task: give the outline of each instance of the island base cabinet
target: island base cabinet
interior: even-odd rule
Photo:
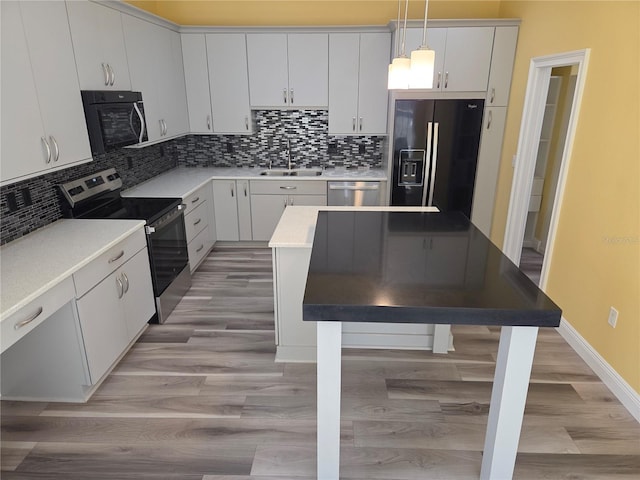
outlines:
[[[90,392],[90,378],[74,303],[68,302],[3,353],[0,360],[1,370],[1,390],[2,400],[85,402]]]

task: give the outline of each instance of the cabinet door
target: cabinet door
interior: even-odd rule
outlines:
[[[244,241],[248,241],[252,240],[251,209],[251,203],[249,185],[249,180],[243,180],[241,181],[237,181],[237,202],[238,220],[239,240]]]
[[[443,85],[443,91],[486,91],[490,66],[494,32],[495,27],[452,27],[447,29],[446,50]]]
[[[288,201],[288,206],[327,206],[327,199],[326,195],[290,195]]]
[[[247,34],[247,48],[250,100],[252,107],[280,107],[289,105],[288,90],[287,55],[287,39],[286,34]]]
[[[31,68],[28,48],[22,25],[19,2],[0,2],[1,16],[1,53],[2,63],[0,88],[2,101],[1,116],[1,154],[0,177],[3,182],[12,179],[48,168],[48,157],[45,142],[45,134],[40,113],[37,92]]]
[[[44,2],[20,2],[25,33],[45,132],[51,144],[52,152],[52,167],[68,164],[91,158],[91,153],[73,52],[65,4],[61,1],[46,1]]]
[[[160,121],[162,117],[161,107],[159,96],[158,81],[159,77],[158,64],[159,49],[158,38],[161,32],[162,28],[128,15],[123,15],[122,19],[131,79],[132,89],[142,92],[149,141],[161,139],[161,128]]]
[[[427,28],[427,46],[435,52],[434,74],[433,83],[433,90],[440,90],[442,87],[442,77],[445,60],[445,53],[447,32],[447,28]],[[410,57],[412,51],[418,49],[422,44],[423,32],[423,28],[408,28],[406,33],[405,44],[406,57]],[[395,45],[395,37],[394,39],[394,47]],[[391,56],[395,56],[394,52]],[[401,42],[401,38],[398,40]]]
[[[147,248],[144,248],[135,255],[122,266],[116,273],[121,276],[124,288],[124,294],[122,298],[124,315],[126,326],[128,341],[131,341],[143,328],[155,313],[155,301],[152,282]]]
[[[288,59],[289,106],[304,107],[328,107],[328,34],[289,34],[287,37]]]
[[[234,180],[212,180],[213,187],[214,209],[215,222],[217,235],[217,240],[226,241],[239,241],[238,218],[236,183]]]
[[[338,33],[329,35],[329,98],[328,129],[329,135],[350,134],[356,134],[358,103],[359,57],[360,36],[356,33]],[[384,78],[387,78],[385,73]]]
[[[79,316],[92,384],[96,383],[105,373],[130,342],[126,324],[123,318],[122,293],[117,270],[101,282],[76,302]]]
[[[211,103],[209,85],[209,73],[207,67],[207,50],[204,34],[182,34],[182,49],[189,122],[189,132],[194,133],[213,133],[213,122],[211,110]]]
[[[130,90],[131,87],[120,12],[92,2],[80,1],[68,1],[66,2],[80,86],[84,90]]]
[[[388,67],[390,59],[390,33],[362,33],[360,37],[359,74],[358,115],[357,133],[365,135],[385,135],[387,130],[387,114],[388,98],[387,79]]]
[[[213,114],[213,128],[216,133],[230,133],[234,134],[247,133],[252,133],[251,115],[249,97],[249,81],[247,67],[247,54],[245,34],[207,34],[206,41],[209,76],[209,86],[211,94],[211,102]]]
[[[518,33],[518,26],[511,26],[509,27],[496,27],[492,53],[487,96],[487,106],[507,106],[509,98],[510,88],[516,48]]]
[[[491,226],[495,200],[496,187],[502,148],[503,136],[506,123],[506,113],[507,107],[489,107],[485,110],[481,140],[477,166],[471,217],[472,222],[488,237],[490,236]]]
[[[179,33],[162,28],[160,34],[163,39],[161,43],[162,49],[159,56],[161,68],[158,73],[159,96],[162,108],[162,116],[165,127],[165,138],[185,134],[189,128],[189,121],[186,96],[185,79],[183,67],[181,38]]]
[[[252,229],[253,240],[264,241],[269,241],[288,203],[288,195],[273,195],[251,194]]]

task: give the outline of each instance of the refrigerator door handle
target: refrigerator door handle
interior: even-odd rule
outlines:
[[[435,182],[436,174],[437,158],[438,142],[439,122],[435,122],[433,128],[433,144],[432,165],[430,177],[429,197],[429,201],[427,206],[433,206],[433,201]]]
[[[422,197],[421,206],[427,206],[426,202],[428,190],[427,175],[429,174],[431,161],[431,146],[432,142],[433,122],[427,122],[427,132],[426,152],[425,161],[423,166],[422,183],[423,187],[422,192]]]

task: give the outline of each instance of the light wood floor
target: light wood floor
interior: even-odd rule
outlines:
[[[135,480],[291,480],[315,477],[315,365],[306,364],[275,364],[271,266],[269,249],[217,248],[195,274],[191,291],[165,325],[152,325],[87,404],[1,402],[2,479]],[[456,352],[445,356],[413,351],[345,350],[343,372],[342,475],[348,479],[467,479],[478,478],[499,330],[482,327],[460,327],[454,329]],[[514,478],[523,479],[640,479],[640,426],[554,330],[544,330],[539,337]]]

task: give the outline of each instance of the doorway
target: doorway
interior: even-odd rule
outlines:
[[[585,80],[589,49],[579,51],[534,58],[531,62],[519,139],[505,234],[504,251],[511,260],[518,265],[544,290],[546,285],[548,269],[553,252],[553,243],[559,215]]]

